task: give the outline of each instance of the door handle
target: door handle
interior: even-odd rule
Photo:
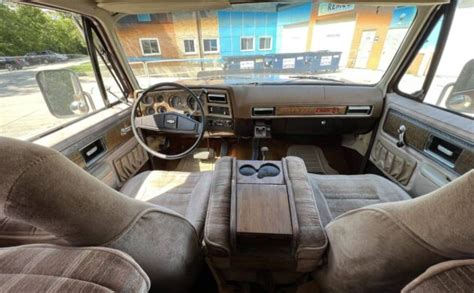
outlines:
[[[402,147],[406,145],[405,142],[405,135],[406,129],[405,125],[400,125],[399,129],[398,130],[398,142],[396,143],[397,147],[401,148]]]

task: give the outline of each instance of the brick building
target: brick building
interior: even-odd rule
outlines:
[[[388,7],[353,5],[342,5],[327,3],[315,3],[309,2],[302,4],[287,4],[265,3],[219,10],[209,11],[130,15],[120,19],[118,26],[118,34],[131,61],[183,62],[197,62],[201,68],[209,62],[214,63],[226,56],[258,55],[326,50],[341,52],[340,67],[379,69],[383,70],[388,66],[405,35],[416,13],[416,8],[411,6],[395,7]],[[421,56],[419,64],[425,63],[426,57]],[[418,72],[420,68],[411,68]]]

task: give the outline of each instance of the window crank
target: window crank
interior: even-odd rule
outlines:
[[[122,135],[120,136],[124,136],[128,134],[128,131],[129,133],[132,129],[132,127],[130,126],[126,127],[121,128],[120,134]]]
[[[405,135],[406,129],[405,125],[400,125],[399,129],[398,130],[398,142],[396,143],[397,147],[401,147],[405,146]]]

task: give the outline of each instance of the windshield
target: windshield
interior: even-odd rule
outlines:
[[[373,6],[353,4],[343,5],[328,3],[299,2],[295,4],[269,2],[265,3],[235,4],[228,8],[190,12],[126,15],[117,22],[117,32],[132,69],[142,88],[157,82],[190,79],[223,79],[229,82],[249,83],[262,82],[332,82],[352,84],[375,84],[380,80],[399,48],[416,14],[416,6]]]

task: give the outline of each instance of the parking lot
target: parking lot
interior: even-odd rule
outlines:
[[[1,102],[0,113],[0,133],[4,136],[14,137],[22,139],[37,135],[46,129],[51,128],[71,120],[75,118],[61,119],[57,118],[51,115],[43,99],[36,81],[36,73],[41,70],[65,68],[85,62],[87,59],[79,59],[77,60],[55,64],[35,66],[13,71],[0,70],[0,98]],[[81,83],[85,91],[90,91],[94,87],[95,83],[82,77]]]

